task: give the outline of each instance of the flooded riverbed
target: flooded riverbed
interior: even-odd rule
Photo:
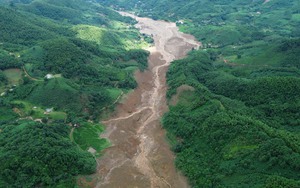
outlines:
[[[153,36],[154,42],[154,47],[147,49],[151,52],[148,60],[149,65],[148,70],[141,72],[136,72],[135,77],[139,86],[124,99],[119,104],[112,118],[102,122],[106,125],[106,132],[101,136],[110,140],[112,146],[106,149],[103,156],[97,160],[99,165],[97,173],[98,178],[96,187],[101,187],[115,188],[120,187],[125,188],[130,187],[151,187],[155,188],[174,187],[182,188],[189,187],[186,180],[176,169],[174,163],[174,154],[172,153],[166,140],[165,133],[160,124],[160,120],[163,114],[168,110],[166,100],[166,73],[169,66],[172,61],[184,57],[188,51],[194,48],[198,48],[201,44],[195,40],[192,36],[184,34],[178,31],[176,24],[162,21],[157,21],[147,18],[142,18],[126,13],[121,13],[122,15],[132,17],[138,21],[136,27],[140,29],[140,32]]]

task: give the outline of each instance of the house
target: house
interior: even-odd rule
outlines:
[[[44,113],[44,114],[48,114],[52,112],[53,112],[53,108],[47,108]]]
[[[179,20],[175,23],[178,24],[184,24],[184,21],[183,20]]]
[[[47,79],[51,79],[54,78],[54,75],[50,74],[48,74],[44,77]]]

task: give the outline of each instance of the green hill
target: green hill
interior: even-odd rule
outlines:
[[[1,33],[0,39],[4,48],[14,44],[15,47],[20,47],[22,49],[23,46],[32,45],[39,41],[49,39],[58,35],[50,30],[44,29],[48,27],[54,27],[50,29],[58,29],[64,27],[53,24],[47,24],[44,19],[40,19],[39,23],[32,21],[30,17],[24,20],[24,15],[13,10],[2,7],[0,7],[0,14],[1,18],[2,18],[0,22],[1,26]],[[41,27],[44,23],[46,27]]]
[[[141,50],[142,46],[148,45],[143,38],[131,24],[135,23],[132,19],[123,17],[113,11],[98,4],[82,0],[31,0],[14,0],[10,1],[0,0],[0,95],[0,155],[1,161],[7,161],[0,165],[0,187],[37,187],[74,187],[77,175],[87,175],[93,173],[96,169],[95,157],[86,150],[94,146],[98,153],[110,144],[105,140],[97,137],[105,129],[97,123],[100,117],[108,114],[115,106],[110,104],[121,95],[136,87],[136,83],[133,77],[133,72],[138,69],[145,70],[147,63],[148,52]],[[75,125],[81,128],[72,132],[70,127]]]
[[[282,61],[274,67],[272,62],[265,67],[266,61],[263,66],[239,65],[229,66],[214,60],[210,53],[202,52],[193,52],[188,58],[174,62],[168,73],[168,83],[170,87],[168,94],[170,97],[176,92],[176,88],[184,84],[195,88],[195,92],[187,91],[182,93],[176,106],[171,106],[170,111],[163,117],[163,125],[168,131],[169,138],[177,155],[176,162],[177,167],[182,170],[188,176],[193,187],[249,187],[277,187],[281,185],[285,187],[299,187],[298,163],[300,159],[299,134],[299,127],[300,123],[298,119],[300,107],[299,95],[300,89],[299,69],[295,67],[285,66],[284,59],[290,57],[290,50],[280,52]],[[290,65],[294,63],[298,65],[298,59],[289,61]],[[248,57],[249,64],[256,59]],[[287,43],[294,43],[294,40]]]

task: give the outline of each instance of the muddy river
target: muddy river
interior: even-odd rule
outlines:
[[[116,111],[111,118],[103,122],[106,127],[105,133],[101,136],[110,140],[112,146],[105,150],[103,156],[97,160],[99,166],[97,172],[98,179],[94,186],[102,188],[126,188],[145,187],[162,188],[175,187],[182,188],[189,187],[187,181],[174,166],[174,155],[171,151],[165,136],[165,132],[162,128],[160,122],[161,117],[168,109],[166,101],[166,73],[169,66],[172,61],[184,57],[192,48],[198,48],[201,44],[195,40],[193,36],[179,32],[176,24],[163,21],[155,21],[151,19],[138,17],[127,13],[121,13],[122,15],[132,17],[138,21],[136,27],[140,29],[140,32],[153,36],[154,42],[154,47],[147,49],[151,52],[148,61],[149,66],[147,70],[143,72],[136,72],[135,75],[138,85],[136,89],[122,100],[117,107]]]

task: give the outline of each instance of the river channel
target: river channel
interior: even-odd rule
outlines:
[[[202,44],[197,42],[193,36],[181,33],[175,23],[153,20],[149,18],[145,18],[137,17],[131,14],[122,12],[121,15],[131,17],[137,20],[136,27],[143,33],[154,37],[154,46],[146,50],[150,51],[150,55],[148,59],[148,69],[143,72],[136,71],[135,75],[138,85],[138,87],[121,101],[118,105],[115,113],[107,120],[102,122],[106,127],[106,131],[100,136],[110,140],[112,146],[105,150],[103,156],[97,160],[99,166],[97,171],[98,181],[95,187],[106,188],[132,188],[136,187],[169,188],[167,187],[182,188],[189,187],[187,180],[175,167],[174,163],[175,157],[171,150],[166,139],[165,132],[162,128],[160,121],[161,117],[168,109],[166,98],[166,92],[167,88],[166,81],[166,73],[171,62],[184,57],[188,51],[198,47]]]

